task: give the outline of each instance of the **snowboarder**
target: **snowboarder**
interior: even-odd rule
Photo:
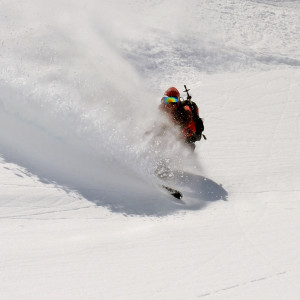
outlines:
[[[159,109],[168,115],[172,122],[180,127],[181,131],[181,135],[185,143],[189,145],[193,151],[195,148],[195,142],[201,139],[204,128],[202,120],[199,116],[198,108],[196,104],[192,101],[187,89],[185,85],[187,96],[187,100],[181,101],[179,91],[175,87],[171,87],[166,90],[161,100],[161,104],[159,105]]]

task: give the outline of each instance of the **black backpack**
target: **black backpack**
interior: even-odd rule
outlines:
[[[198,108],[195,102],[194,102],[190,100],[185,100],[182,102],[183,106],[189,106],[193,114],[193,119],[195,123],[196,131],[195,136],[194,134],[195,141],[199,141],[201,139],[202,133],[204,130],[204,126],[203,121],[199,116],[197,112]]]

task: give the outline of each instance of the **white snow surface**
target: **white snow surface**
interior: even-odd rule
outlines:
[[[101,1],[33,0],[27,1],[1,0],[0,8],[0,299],[53,299],[64,300],[89,299],[300,299],[300,19],[300,1],[270,0],[151,0]],[[191,154],[176,140],[173,127],[168,136],[156,137],[152,134],[163,120],[158,111],[161,96],[168,87],[175,86],[183,93],[183,84],[187,84],[204,120],[206,139],[198,142],[195,153]],[[175,174],[168,184],[183,191],[184,205],[174,203],[154,174],[160,159],[168,160]]]

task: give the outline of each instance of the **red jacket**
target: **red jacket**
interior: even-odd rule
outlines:
[[[195,123],[193,119],[193,114],[189,106],[187,105],[183,105],[180,101],[180,103],[176,110],[172,111],[167,110],[165,105],[161,104],[159,107],[163,112],[167,113],[173,122],[181,128],[181,132],[185,139],[186,139],[191,136],[196,132],[196,128]]]

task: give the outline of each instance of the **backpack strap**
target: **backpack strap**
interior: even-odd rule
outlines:
[[[191,110],[193,114],[194,121],[199,118],[198,111],[198,107],[195,102],[189,100],[185,100],[182,102],[183,106],[187,106],[190,107]]]

